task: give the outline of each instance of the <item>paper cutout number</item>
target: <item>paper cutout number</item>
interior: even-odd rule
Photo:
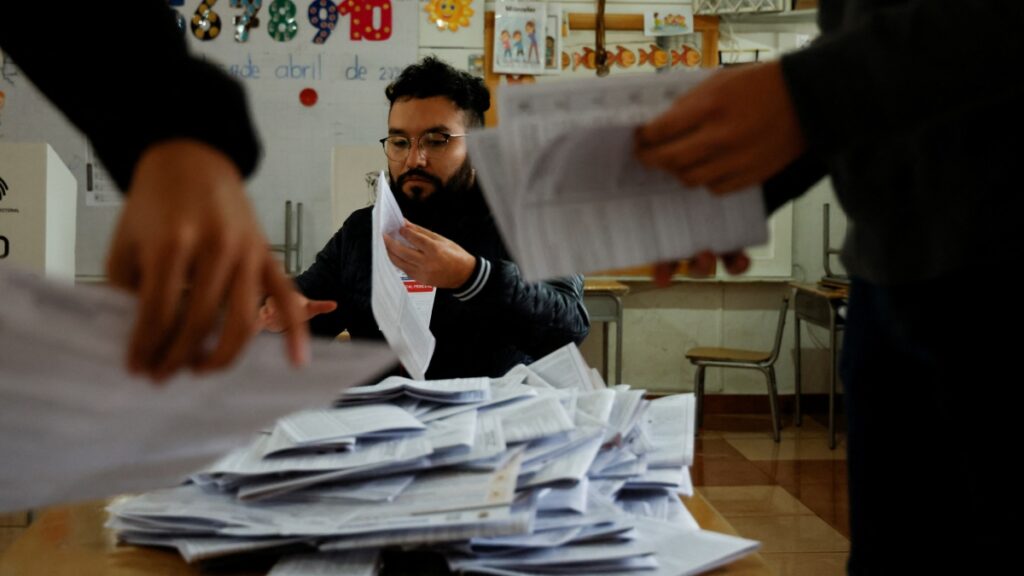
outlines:
[[[218,0],[203,0],[198,6],[192,17],[191,24],[191,29],[194,35],[199,39],[203,41],[208,41],[216,38],[219,34],[222,27],[220,17],[212,8]]]
[[[250,29],[260,26],[257,14],[262,6],[262,0],[230,0],[231,7],[240,7],[244,9],[243,14],[234,17],[235,39],[238,42],[248,42]]]
[[[279,42],[284,42],[292,40],[296,36],[298,27],[295,18],[297,11],[295,3],[290,0],[273,0],[269,6],[270,19],[267,28],[269,35],[275,40]]]
[[[339,7],[339,11],[344,15],[350,15],[350,40],[381,41],[389,39],[392,34],[392,11],[391,0],[343,0]],[[374,26],[374,9],[380,9],[380,26]]]
[[[318,45],[325,43],[337,24],[338,17],[336,4],[330,0],[314,0],[309,7],[308,14],[310,23],[319,30],[312,41]]]

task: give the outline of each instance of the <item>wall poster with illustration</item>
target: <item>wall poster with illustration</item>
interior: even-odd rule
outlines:
[[[694,33],[693,8],[688,6],[679,6],[667,10],[663,8],[659,10],[648,10],[644,12],[644,34],[648,36],[665,36],[689,34]]]
[[[500,1],[495,8],[494,59],[493,66],[494,72],[514,74],[543,74],[545,70],[545,46],[547,22],[545,5],[540,3],[524,3],[508,4]]]

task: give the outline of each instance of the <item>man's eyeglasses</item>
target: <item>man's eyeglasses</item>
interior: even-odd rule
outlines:
[[[383,146],[385,154],[391,161],[402,162],[407,159],[414,142],[418,142],[418,151],[428,159],[434,158],[443,153],[452,138],[467,136],[464,134],[449,134],[442,132],[427,132],[418,137],[410,137],[398,135],[392,135],[380,140]]]

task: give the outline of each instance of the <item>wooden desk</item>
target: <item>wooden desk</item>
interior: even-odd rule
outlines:
[[[842,322],[838,315],[839,306],[846,303],[848,298],[848,289],[827,289],[816,284],[792,283],[794,290],[795,336],[795,422],[798,427],[802,423],[801,404],[802,387],[801,382],[801,337],[800,322],[805,321],[827,328],[829,332],[829,408],[828,412],[829,426],[829,448],[834,449],[836,444],[835,433],[835,402],[837,375],[837,365],[836,358],[838,353],[837,334],[842,328]]]
[[[163,576],[196,576],[207,574],[222,576],[253,576],[266,574],[273,562],[265,560],[252,562],[246,566],[220,566],[215,568],[187,565],[177,553],[160,549],[117,545],[113,534],[102,526],[106,520],[105,501],[49,509],[42,514],[0,559],[0,576],[149,576],[156,574]],[[707,529],[735,535],[735,530],[701,495],[683,500],[701,526]],[[434,555],[414,555],[415,561],[389,563],[385,555],[385,574],[441,574],[444,564]],[[767,576],[773,573],[759,555],[753,554],[712,572],[721,575]]]
[[[622,283],[612,280],[593,280],[585,277],[584,288],[584,303],[591,321],[603,323],[603,343],[604,349],[602,365],[602,374],[608,384],[622,384],[623,319],[623,306],[621,297],[628,293],[629,287]],[[609,346],[609,325],[614,321],[616,328],[615,355],[615,382],[610,381],[608,370]]]

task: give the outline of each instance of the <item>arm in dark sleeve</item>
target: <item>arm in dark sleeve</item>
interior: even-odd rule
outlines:
[[[827,174],[827,167],[819,158],[810,154],[805,154],[778,173],[770,178],[763,184],[762,191],[766,212],[769,215],[789,201],[801,195],[820,180]]]
[[[495,318],[495,329],[509,336],[513,344],[534,358],[539,358],[571,342],[579,344],[589,333],[589,318],[583,303],[583,276],[575,276],[534,283],[524,281],[517,266],[512,262],[504,260],[491,261],[478,256],[476,267],[467,283],[453,292],[454,296],[469,306],[479,307],[481,314]]]
[[[260,147],[250,119],[243,88],[212,65],[189,56],[184,41],[164,0],[107,0],[103,2],[64,2],[57,4],[32,1],[4,2],[0,15],[0,44],[32,82],[90,139],[105,166],[122,190],[128,189],[135,164],[145,149],[156,142],[174,138],[197,139],[222,151],[231,158],[245,177],[251,174],[259,161]],[[57,43],[75,52],[73,60],[54,55]]]
[[[836,22],[821,21],[825,32],[812,46],[781,58],[782,71],[809,148],[827,156],[853,146],[874,144],[885,141],[894,134],[912,132],[935,119],[985,102],[989,95],[1006,93],[1008,87],[1021,85],[1016,60],[1024,50],[1024,37],[1015,29],[1024,18],[1024,3],[993,0],[913,0],[897,5],[877,8],[858,14],[836,14]],[[962,35],[965,22],[985,22],[986,28],[984,55],[966,47],[950,46],[948,50],[935,50],[936,43]]]

